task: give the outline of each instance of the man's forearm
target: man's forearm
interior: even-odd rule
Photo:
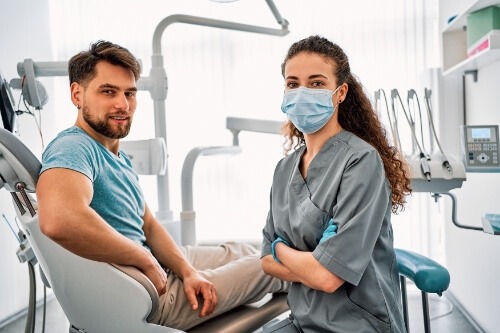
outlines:
[[[182,252],[172,237],[164,227],[158,223],[154,223],[151,228],[145,231],[146,235],[147,243],[156,259],[167,268],[171,270],[182,279],[186,274],[191,274],[195,271],[191,264],[187,261]]]
[[[152,264],[152,257],[144,247],[120,234],[95,213],[89,209],[89,211],[79,214],[67,215],[63,211],[58,214],[62,217],[46,216],[41,212],[41,219],[48,218],[52,221],[42,224],[46,226],[42,230],[47,236],[66,249],[82,257],[92,260],[117,264],[136,266],[142,271]],[[70,216],[78,216],[78,218],[73,218]],[[59,223],[57,219],[64,220]]]

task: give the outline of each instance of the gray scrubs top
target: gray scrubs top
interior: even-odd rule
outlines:
[[[275,171],[271,193],[271,207],[263,233],[262,256],[271,254],[271,243],[279,236],[286,240],[297,250],[311,252],[321,265],[345,281],[334,293],[327,293],[310,288],[300,283],[293,283],[288,295],[288,301],[291,311],[304,332],[405,332],[402,311],[398,270],[393,244],[391,218],[391,191],[380,156],[373,147],[345,129],[328,140],[309,166],[305,181],[299,170],[300,159],[306,147],[299,149],[279,162]],[[338,227],[337,234],[323,243],[317,244],[331,217]]]

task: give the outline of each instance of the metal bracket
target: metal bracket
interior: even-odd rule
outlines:
[[[467,75],[472,75],[473,77],[473,81],[476,82],[477,82],[478,78],[478,70],[465,70],[463,74],[464,78]]]
[[[443,192],[441,193],[432,193],[431,196],[435,199],[436,203],[437,201],[441,196],[442,195],[446,195],[450,197],[452,201],[452,221],[454,225],[460,228],[467,229],[471,230],[484,231],[483,228],[473,226],[463,225],[458,222],[457,217],[457,200],[455,195],[449,192]]]

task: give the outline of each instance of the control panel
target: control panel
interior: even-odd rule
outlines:
[[[499,136],[499,125],[486,125],[468,126],[460,126],[461,134],[461,144],[464,164],[467,172],[500,172],[499,155],[500,155]]]

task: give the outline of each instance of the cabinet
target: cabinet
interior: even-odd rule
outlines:
[[[465,28],[467,24],[467,16],[468,14],[483,8],[494,5],[500,5],[500,0],[477,0],[468,8],[459,14],[449,22],[442,32],[443,71],[443,75],[448,75],[454,73],[461,75],[464,71],[471,70],[476,70],[500,59],[500,31],[494,29],[488,36],[488,47],[470,57],[467,57],[467,36]]]

